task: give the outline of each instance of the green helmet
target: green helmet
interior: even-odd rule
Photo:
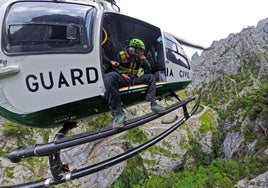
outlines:
[[[137,48],[141,48],[141,49],[145,50],[145,46],[142,40],[135,38],[130,40],[129,45],[131,47]]]

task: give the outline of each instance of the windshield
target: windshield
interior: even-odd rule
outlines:
[[[76,52],[88,52],[92,46],[91,37],[93,14],[93,7],[85,5],[63,3],[45,2],[17,2],[19,3],[12,4],[5,19],[5,28],[3,37],[4,43],[4,48],[7,54],[35,53]]]
[[[187,58],[185,57],[183,52],[182,51],[181,45],[179,43],[173,36],[166,33],[164,33],[164,37],[166,49],[166,53],[167,59],[173,63],[180,65],[188,69],[190,69],[189,63]]]

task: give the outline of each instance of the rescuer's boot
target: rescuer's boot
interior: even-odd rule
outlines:
[[[116,114],[112,124],[112,126],[115,130],[116,129],[120,128],[124,126],[124,121],[126,118],[126,116],[124,112],[121,113],[117,114]]]
[[[163,113],[165,111],[165,107],[163,107],[159,105],[155,102],[151,103],[151,110],[159,114]]]

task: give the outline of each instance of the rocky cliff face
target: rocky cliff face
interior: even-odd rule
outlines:
[[[194,72],[194,78],[191,86],[196,89],[203,89],[203,92],[212,92],[217,90],[217,83],[225,91],[231,90],[235,93],[221,96],[229,99],[227,101],[219,103],[217,107],[222,109],[223,111],[227,109],[230,104],[236,99],[234,98],[244,97],[255,91],[264,83],[268,81],[268,19],[264,19],[257,24],[257,27],[250,27],[243,29],[240,33],[234,34],[230,34],[228,38],[213,42],[209,50],[202,53],[200,57],[195,53],[192,58],[192,64]],[[248,115],[241,118],[234,121],[227,119],[223,120],[223,130],[226,134],[223,150],[226,158],[229,159],[235,156],[234,155],[245,141],[240,131],[234,132],[229,129],[234,126],[240,121],[242,128],[249,124],[257,125],[252,129],[256,130],[256,127],[263,127],[266,137],[267,135],[267,122],[256,118],[254,121],[249,120]],[[235,75],[244,75],[243,81],[247,81],[249,84],[238,86],[241,82],[231,77]],[[215,85],[209,89],[204,89],[205,85],[213,82]],[[225,84],[219,84],[219,79],[224,79]],[[228,86],[227,81],[229,81],[232,86]]]
[[[268,138],[267,100],[268,94],[267,86],[268,80],[268,18],[259,22],[256,27],[250,27],[243,29],[240,33],[234,34],[230,34],[228,38],[213,42],[209,50],[204,52],[199,56],[197,53],[192,56],[192,65],[194,72],[194,78],[192,84],[192,88],[199,90],[204,96],[204,100],[221,115],[220,120],[220,129],[223,134],[223,140],[221,148],[223,158],[228,159],[242,159],[248,156],[260,155],[267,158],[268,148]],[[263,176],[264,183],[257,186],[264,187],[268,186],[267,179],[267,172]],[[249,181],[242,185],[243,181],[238,182],[238,187],[249,187]],[[255,111],[259,106],[259,112]],[[265,142],[262,144],[259,142]]]
[[[200,56],[196,53],[192,56],[191,64],[193,68],[194,73],[194,77],[192,85],[195,89],[199,89],[204,83],[208,83],[216,80],[216,79],[225,75],[231,75],[241,73],[241,68],[246,62],[250,63],[254,63],[250,61],[258,54],[263,54],[263,56],[258,59],[258,61],[254,62],[257,69],[253,76],[254,76],[255,80],[262,79],[265,77],[267,78],[268,66],[267,62],[268,46],[268,19],[264,19],[258,23],[256,27],[249,27],[244,29],[239,33],[231,34],[226,38],[218,41],[214,41],[211,45],[209,50],[203,52]]]

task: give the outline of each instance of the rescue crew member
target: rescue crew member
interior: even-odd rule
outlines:
[[[146,96],[146,101],[150,102],[152,110],[157,113],[161,113],[166,109],[156,103],[156,80],[154,75],[150,73],[151,67],[144,55],[145,46],[142,40],[134,38],[129,41],[128,50],[120,51],[116,60],[121,65],[117,67],[115,66],[113,67],[117,70],[107,73],[104,77],[104,81],[107,93],[108,103],[110,109],[115,118],[114,119],[112,124],[113,128],[119,128],[124,126],[124,121],[126,117],[123,108],[121,104],[121,98],[119,88],[121,87],[133,85],[138,84],[148,84],[148,90]]]

